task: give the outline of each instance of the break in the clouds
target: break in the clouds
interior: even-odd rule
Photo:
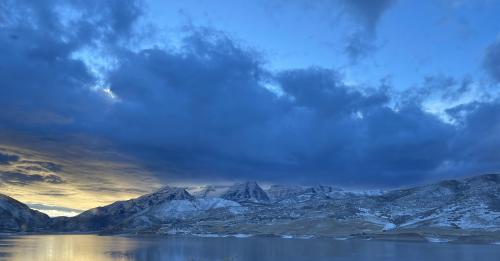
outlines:
[[[148,18],[146,3],[134,1],[55,1],[5,1],[0,4],[0,126],[5,143],[11,148],[31,149],[37,153],[29,160],[3,151],[0,155],[0,165],[7,166],[0,174],[2,184],[12,186],[44,186],[44,195],[72,195],[76,193],[144,193],[129,186],[139,177],[148,176],[163,182],[184,182],[231,181],[248,179],[272,182],[336,183],[363,186],[396,186],[449,176],[500,170],[500,157],[500,101],[494,90],[499,78],[499,49],[495,39],[489,39],[486,50],[478,50],[478,67],[497,82],[482,81],[482,73],[457,76],[438,71],[409,87],[393,85],[390,80],[391,71],[382,72],[389,77],[366,84],[346,76],[346,71],[334,66],[311,65],[302,67],[273,69],[268,66],[273,57],[258,47],[246,44],[245,39],[234,40],[238,32],[229,32],[203,24],[190,24],[170,38],[157,32],[155,21]],[[347,52],[347,58],[358,58],[373,46],[371,41],[385,12],[400,3],[386,0],[335,2],[355,23],[344,36],[353,37]],[[56,161],[37,160],[44,155]],[[72,186],[68,191],[56,192],[66,186]]]

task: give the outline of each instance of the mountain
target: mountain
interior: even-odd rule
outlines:
[[[371,237],[406,236],[410,235],[459,237],[480,235],[500,240],[500,174],[490,174],[463,179],[442,181],[432,184],[388,191],[350,191],[335,187],[319,185],[314,187],[274,185],[264,190],[255,182],[240,183],[230,186],[206,186],[190,190],[193,194],[183,188],[165,187],[157,191],[134,199],[118,202],[86,211],[76,217],[49,219],[44,214],[31,210],[26,206],[8,197],[1,197],[2,227],[0,231],[40,231],[50,225],[52,231],[151,234],[228,235],[232,234],[277,235],[281,236],[300,235],[343,237],[356,236]]]
[[[0,232],[31,232],[42,231],[47,230],[51,223],[51,219],[47,215],[37,211],[31,209],[26,205],[10,197],[0,194]]]
[[[500,230],[500,175],[494,174],[490,174],[459,180],[453,180],[443,181],[438,183],[409,189],[392,191],[376,198],[380,216],[386,216],[399,229],[410,228],[475,229],[492,230]]]
[[[221,198],[238,202],[269,202],[269,198],[265,191],[254,181],[250,182],[239,183],[232,186],[225,192],[221,196]]]
[[[59,221],[55,226],[57,230],[70,231],[97,231],[109,229],[123,222],[132,216],[148,210],[152,207],[160,204],[174,200],[189,200],[194,198],[185,189],[172,187],[167,186],[153,193],[142,196],[134,199],[123,201],[119,201],[109,205],[88,210],[72,218],[57,220]]]
[[[185,188],[165,187],[157,191],[134,199],[123,201],[119,201],[109,205],[88,210],[72,218],[57,219],[53,227],[56,231],[77,231],[81,232],[96,231],[105,231],[111,233],[118,231],[122,232],[129,231],[133,232],[152,229],[156,227],[160,224],[166,224],[180,220],[191,218],[198,219],[206,216],[210,216],[240,213],[244,210],[239,203],[221,198],[194,198]]]
[[[205,198],[220,197],[232,186],[222,185],[208,185],[204,186],[187,188],[187,191],[192,195],[197,198]]]

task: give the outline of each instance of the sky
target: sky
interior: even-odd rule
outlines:
[[[77,214],[84,210],[148,193],[165,185],[188,186],[207,184],[227,184],[253,179],[262,184],[324,184],[357,188],[391,188],[421,184],[438,180],[500,171],[500,23],[497,18],[500,8],[500,2],[492,0],[434,0],[414,1],[392,0],[288,0],[219,1],[197,0],[176,1],[142,0],[6,0],[0,2],[0,185],[0,191],[52,216]]]

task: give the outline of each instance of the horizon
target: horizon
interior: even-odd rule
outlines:
[[[492,1],[449,0],[414,2],[394,0],[272,1],[158,1],[154,0],[22,1],[8,0],[0,3],[0,99],[4,112],[0,114],[0,187],[5,194],[46,213],[73,215],[85,210],[149,193],[165,185],[230,184],[252,179],[262,184],[330,185],[342,188],[371,189],[393,189],[500,172],[500,24],[494,22],[500,12],[500,3]]]

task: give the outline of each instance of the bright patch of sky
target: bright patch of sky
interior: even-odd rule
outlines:
[[[495,23],[500,5],[494,1],[398,1],[385,11],[375,29],[375,52],[353,66],[345,54],[346,39],[358,26],[355,22],[342,12],[342,7],[314,5],[276,1],[229,1],[219,4],[209,1],[149,1],[148,19],[153,23],[167,29],[179,29],[186,25],[206,26],[218,29],[265,53],[271,69],[278,70],[301,67],[318,66],[337,69],[343,72],[348,82],[359,83],[376,84],[382,79],[388,77],[396,88],[405,89],[419,82],[425,75],[444,74],[459,78],[469,74],[480,75],[480,64],[485,46],[497,37],[491,33],[500,31],[500,23]],[[175,43],[175,35],[169,39]]]

